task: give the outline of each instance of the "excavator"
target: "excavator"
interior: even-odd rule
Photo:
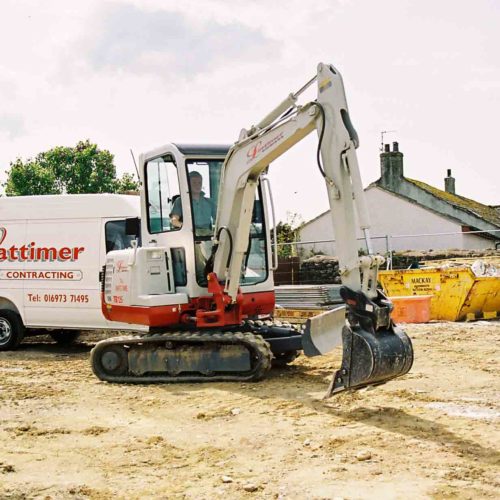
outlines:
[[[296,92],[290,94],[256,125],[242,131],[233,146],[180,144],[168,144],[140,156],[139,167],[141,182],[141,219],[127,219],[127,233],[136,235],[131,248],[109,252],[102,274],[102,312],[108,320],[149,326],[149,331],[99,341],[91,351],[91,365],[96,376],[103,381],[125,383],[248,381],[262,379],[275,361],[290,362],[301,352],[308,356],[323,355],[342,344],[342,361],[332,380],[326,396],[383,383],[407,373],[413,364],[413,349],[409,336],[391,320],[392,304],[377,287],[377,271],[384,261],[382,256],[374,254],[370,238],[368,213],[356,153],[359,140],[350,118],[341,74],[333,65],[320,63],[314,76]],[[277,264],[276,246],[272,245],[271,233],[276,226],[270,185],[267,175],[271,163],[314,130],[319,134],[316,161],[325,183],[330,204],[342,285],[340,294],[345,304],[307,320],[305,328],[281,325],[271,320],[275,304],[273,273]],[[317,98],[300,105],[297,99],[313,84],[317,84]],[[360,256],[357,238],[358,227],[366,241],[367,253]]]

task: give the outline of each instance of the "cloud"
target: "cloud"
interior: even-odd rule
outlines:
[[[252,28],[236,22],[223,24],[213,20],[202,23],[194,23],[181,13],[163,10],[149,11],[140,9],[132,5],[113,4],[106,7],[102,21],[88,35],[93,39],[83,42],[91,47],[87,54],[88,63],[96,70],[104,70],[149,73],[171,77],[173,73],[194,76],[200,73],[222,70],[227,71],[229,64],[255,62],[275,59],[280,50],[280,44],[266,36],[261,30]]]
[[[0,114],[0,133],[5,133],[8,138],[13,139],[22,135],[25,133],[25,128],[24,119],[20,115],[4,113],[5,114]]]
[[[473,91],[489,92],[496,91],[500,90],[500,79],[495,80],[483,79],[474,79],[476,80],[471,80],[463,84],[463,89],[468,92]]]
[[[17,87],[13,80],[14,79],[9,79],[4,76],[7,69],[0,67],[0,94],[4,101],[15,99],[17,91]]]

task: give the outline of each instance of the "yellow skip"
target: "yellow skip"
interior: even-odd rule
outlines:
[[[492,276],[476,277],[469,267],[457,267],[455,268],[438,268],[386,271],[379,271],[379,280],[386,294],[391,297],[414,295],[432,295],[431,303],[430,320],[440,320],[457,321],[494,318],[500,315],[500,278]]]

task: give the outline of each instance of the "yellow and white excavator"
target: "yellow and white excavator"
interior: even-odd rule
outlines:
[[[256,380],[262,378],[275,359],[290,363],[301,350],[308,356],[323,355],[343,343],[342,365],[334,376],[327,395],[379,384],[408,373],[414,360],[410,338],[391,321],[392,304],[377,288],[377,272],[384,258],[373,254],[370,240],[368,215],[356,154],[358,138],[350,119],[341,74],[332,65],[319,63],[316,75],[297,92],[290,95],[256,125],[241,131],[238,141],[232,146],[169,144],[140,156],[141,196],[141,220],[128,220],[128,232],[138,234],[133,248],[108,253],[103,279],[102,310],[108,320],[150,326],[149,333],[108,339],[98,343],[91,352],[92,368],[97,377],[108,382],[142,383],[153,382]],[[317,164],[326,184],[331,210],[342,283],[341,293],[345,306],[309,319],[304,330],[277,326],[268,320],[274,308],[273,271],[277,264],[270,237],[272,223],[267,212],[272,199],[266,173],[271,163],[314,130],[318,132]],[[313,84],[317,84],[317,100],[300,105],[296,102],[299,96]],[[364,232],[368,255],[358,256],[357,227]]]

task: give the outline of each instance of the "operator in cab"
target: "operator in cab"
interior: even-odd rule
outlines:
[[[193,225],[195,236],[195,261],[196,275],[198,283],[204,286],[206,285],[205,266],[208,259],[211,253],[212,247],[211,238],[216,217],[216,207],[214,202],[210,199],[206,197],[202,189],[203,183],[202,175],[197,171],[193,170],[189,174],[190,191],[193,215]],[[181,200],[179,196],[174,202],[170,216],[172,226],[179,228],[183,225]]]
[[[207,198],[202,190],[203,182],[203,178],[199,172],[194,170],[189,173],[190,191],[192,204],[194,224],[197,235],[211,235],[216,216],[216,208],[214,203],[211,199]],[[170,215],[171,224],[175,227],[182,227],[182,207],[180,197],[174,202]]]

